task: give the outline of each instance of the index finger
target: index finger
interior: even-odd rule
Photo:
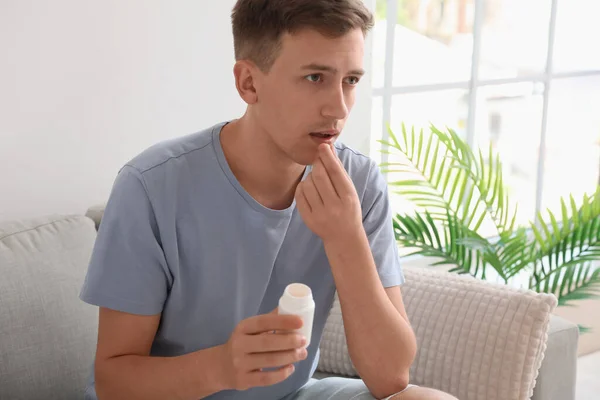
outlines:
[[[349,179],[341,162],[335,154],[335,150],[331,147],[327,145],[321,145],[319,148],[319,156],[323,164],[338,195],[347,192],[346,187]]]
[[[239,327],[242,333],[249,334],[258,334],[271,331],[288,330],[294,330],[302,328],[303,323],[302,319],[296,315],[281,315],[271,313],[252,317],[251,317],[241,322]]]

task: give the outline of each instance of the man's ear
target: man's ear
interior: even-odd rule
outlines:
[[[249,105],[256,103],[258,101],[258,97],[256,87],[258,75],[260,71],[255,64],[247,60],[241,60],[236,62],[233,69],[237,91],[242,99]]]

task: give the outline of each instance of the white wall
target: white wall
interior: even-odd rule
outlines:
[[[243,111],[243,104],[235,91],[232,74],[233,50],[229,15],[235,0],[210,1],[210,12],[206,1],[192,0],[113,0],[93,1],[71,0],[1,0],[0,5],[0,183],[0,220],[56,213],[83,213],[88,206],[105,201],[116,173],[122,164],[149,145],[161,140],[197,131],[221,120],[238,117]],[[371,101],[369,83],[364,83],[343,140],[362,151],[368,152]]]

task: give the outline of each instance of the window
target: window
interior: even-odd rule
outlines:
[[[600,161],[600,54],[595,43],[600,36],[600,25],[595,21],[600,12],[600,2],[595,0],[436,0],[377,0],[373,46],[373,136],[372,157],[383,162],[388,156],[380,152],[381,146],[375,144],[377,139],[387,139],[387,122],[397,134],[402,124],[428,129],[430,122],[441,128],[452,127],[472,145],[487,149],[490,142],[503,160],[505,183],[509,188],[511,198],[519,203],[518,223],[532,221],[537,210],[558,210],[559,198],[572,193],[579,202],[584,193],[593,193],[599,181]],[[395,199],[394,208],[406,207],[402,199]]]

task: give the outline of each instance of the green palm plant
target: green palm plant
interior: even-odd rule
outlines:
[[[410,254],[418,254],[439,259],[433,265],[451,265],[450,271],[466,274],[483,279],[502,279],[505,283],[522,282],[531,290],[555,294],[560,305],[570,305],[575,301],[600,295],[600,269],[596,267],[600,256],[600,185],[591,196],[586,195],[578,206],[572,195],[561,199],[561,214],[556,216],[549,209],[545,214],[540,213],[526,226],[518,226],[517,221],[518,204],[510,200],[509,192],[503,181],[502,164],[491,144],[485,154],[480,149],[474,150],[452,129],[443,132],[431,125],[429,132],[409,130],[403,124],[401,136],[397,136],[389,129],[390,141],[379,141],[384,145],[382,152],[390,154],[391,161],[381,164],[382,170],[390,175],[389,186],[416,206],[414,212],[394,215],[394,233],[399,244],[415,250]],[[392,179],[395,173],[399,179]]]

